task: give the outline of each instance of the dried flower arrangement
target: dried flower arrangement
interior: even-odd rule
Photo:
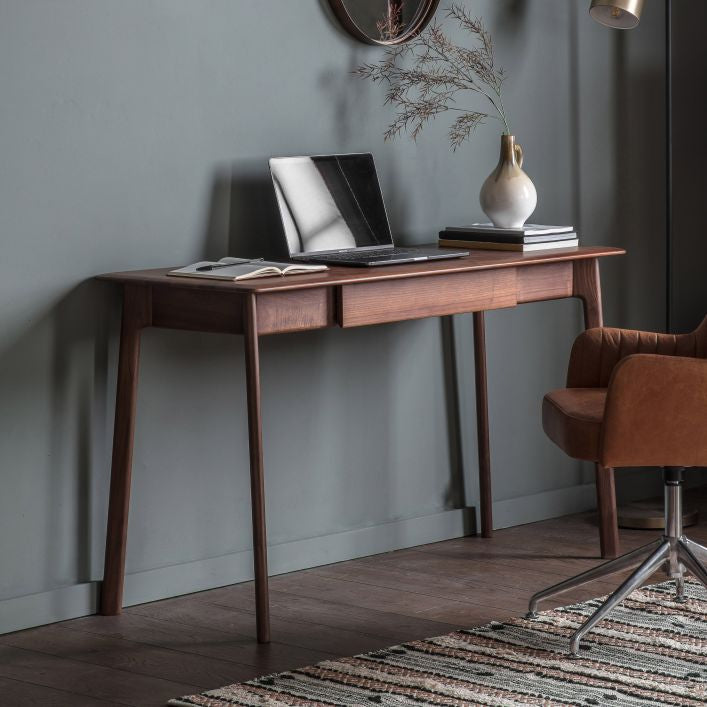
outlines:
[[[436,22],[414,39],[404,44],[389,47],[379,63],[361,65],[354,73],[373,82],[387,84],[386,102],[397,109],[395,117],[385,133],[386,141],[406,132],[415,140],[428,121],[447,111],[454,111],[459,113],[450,127],[449,136],[451,146],[454,151],[471,135],[475,128],[490,118],[502,121],[505,135],[511,133],[502,98],[502,87],[505,77],[504,69],[496,67],[492,39],[481,18],[473,18],[461,4],[453,3],[447,11],[447,18],[454,20],[471,36],[474,45],[470,48],[457,44],[447,37],[440,24]],[[464,92],[472,92],[492,105],[487,111],[457,106],[457,96]],[[379,28],[382,35],[395,36],[397,26],[387,26],[400,21],[390,16]]]

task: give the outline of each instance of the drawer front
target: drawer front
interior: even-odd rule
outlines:
[[[318,287],[304,290],[295,290],[279,293],[265,293],[257,295],[258,334],[268,334],[293,332],[324,328],[334,326],[335,320],[334,287]]]
[[[529,302],[571,297],[573,293],[573,262],[561,262],[529,266],[517,269],[517,295],[518,303]]]
[[[502,308],[516,306],[516,273],[515,268],[455,273],[346,285],[341,286],[339,305],[339,322],[342,327],[350,327]]]
[[[243,329],[242,317],[243,299],[239,293],[229,293],[171,287],[152,287],[152,326],[165,328],[218,333],[242,333]]]

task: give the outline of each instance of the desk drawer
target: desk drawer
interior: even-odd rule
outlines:
[[[346,285],[341,286],[339,305],[339,320],[342,327],[350,327],[509,307],[516,306],[516,273],[514,268],[455,273]]]
[[[517,274],[517,295],[518,303],[532,302],[571,297],[573,293],[573,262],[558,262],[531,266],[519,268]]]
[[[310,330],[335,326],[334,292],[332,287],[318,287],[309,289],[295,290],[279,293],[268,293],[258,294],[257,299],[258,333],[262,335]]]

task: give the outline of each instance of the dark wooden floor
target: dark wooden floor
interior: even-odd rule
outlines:
[[[94,616],[0,636],[0,706],[9,707],[30,705],[76,707],[115,705],[156,706],[182,694],[197,692],[334,657],[368,651],[415,638],[427,637],[523,613],[532,592],[597,564],[598,540],[593,514],[584,514],[498,531],[493,539],[464,538],[322,567],[272,578],[273,643],[265,647],[255,643],[253,586],[248,583],[130,608],[120,617]],[[568,603],[607,592],[619,582],[599,582],[556,603]],[[624,551],[648,542],[658,533],[646,531],[621,531]],[[687,533],[700,542],[707,543],[707,521]],[[707,518],[707,497],[701,493],[699,504]]]

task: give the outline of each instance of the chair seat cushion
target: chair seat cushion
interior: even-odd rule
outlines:
[[[605,388],[566,388],[550,392],[544,397],[542,410],[543,428],[548,437],[567,454],[574,458],[596,462],[599,458],[600,434],[604,413],[607,392]]]

